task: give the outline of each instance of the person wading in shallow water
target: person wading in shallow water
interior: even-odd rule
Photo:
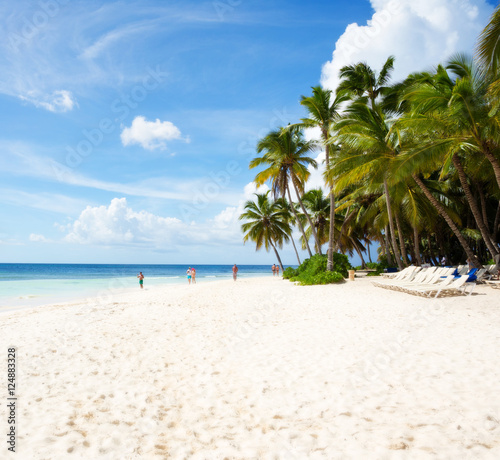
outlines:
[[[274,263],[271,268],[272,268],[272,271],[274,277],[276,274],[276,267]]]
[[[232,269],[233,275],[233,280],[236,281],[237,277],[238,268],[235,263]]]
[[[144,277],[144,276],[141,271],[138,276],[137,274],[137,278],[139,279],[140,288],[143,289]]]

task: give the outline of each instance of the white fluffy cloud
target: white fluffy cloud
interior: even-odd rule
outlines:
[[[23,100],[31,103],[38,107],[45,109],[52,112],[64,112],[71,111],[77,104],[71,92],[66,90],[58,90],[49,95],[39,95],[34,92],[30,92],[25,95],[18,96]]]
[[[411,72],[424,70],[443,62],[456,52],[472,53],[477,37],[486,24],[493,10],[493,6],[482,0],[371,0],[371,4],[375,12],[366,25],[350,24],[336,43],[332,59],[323,66],[321,81],[323,86],[332,89],[337,88],[339,71],[343,66],[364,61],[378,71],[389,55],[394,55],[396,59],[393,80],[402,80]]]
[[[148,121],[142,116],[137,116],[132,122],[131,127],[125,127],[121,134],[121,139],[124,146],[139,144],[144,148],[150,150],[159,149],[164,150],[166,147],[166,141],[182,139],[180,130],[172,123],[168,121],[161,121],[157,119],[154,121]]]
[[[68,242],[84,244],[120,245],[127,244],[150,244],[160,241],[168,243],[175,234],[181,230],[182,222],[175,218],[157,216],[144,210],[137,212],[129,207],[125,198],[114,198],[109,206],[87,207],[76,220],[65,228],[68,232],[65,238]]]
[[[153,214],[144,210],[137,211],[132,209],[127,202],[126,198],[114,198],[108,206],[86,207],[76,220],[66,225],[58,225],[59,229],[65,232],[65,241],[71,243],[112,246],[121,245],[141,246],[161,250],[166,250],[185,245],[196,243],[221,245],[241,242],[240,223],[237,218],[242,212],[244,200],[241,200],[238,206],[226,208],[213,218],[203,222],[186,222],[174,217],[165,217]]]

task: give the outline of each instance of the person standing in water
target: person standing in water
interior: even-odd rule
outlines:
[[[276,275],[279,276],[280,270],[280,266],[278,265],[276,265],[276,270],[275,268],[276,272]]]
[[[191,268],[189,266],[188,269],[186,273],[187,275],[188,284],[191,284],[191,280],[192,276]]]
[[[274,263],[271,268],[272,268],[273,278],[276,274],[276,267]]]
[[[233,275],[233,280],[236,281],[237,277],[238,268],[235,263],[232,269]]]
[[[195,284],[196,284],[196,272],[195,268],[191,268],[192,283]]]
[[[141,271],[137,276],[137,277],[139,280],[140,288],[143,289],[144,277],[144,276]]]

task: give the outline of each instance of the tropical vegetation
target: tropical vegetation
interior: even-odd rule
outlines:
[[[402,268],[410,264],[439,263],[444,256],[448,264],[468,262],[478,267],[500,254],[500,5],[479,38],[474,58],[458,53],[429,71],[412,73],[404,81],[392,82],[391,76],[396,60],[390,55],[379,71],[362,62],[345,66],[339,73],[340,82],[335,92],[318,86],[312,88],[312,96],[301,96],[300,103],[306,110],[306,116],[294,124],[271,131],[257,143],[256,155],[249,168],[260,168],[254,179],[258,186],[269,185],[270,193],[256,195],[256,201],[247,203],[242,217],[245,241],[252,240],[260,247],[277,249],[293,239],[294,229],[302,248],[308,250],[309,258],[301,264],[298,254],[299,269],[285,269],[284,277],[306,284],[328,283],[346,276],[347,265],[339,262],[343,257],[357,253],[364,266]],[[317,167],[313,152],[319,149],[325,152],[324,186],[320,188],[307,187],[311,170]],[[316,141],[305,140],[304,129],[317,128],[320,134]],[[372,259],[370,249],[374,245],[379,246],[376,263]],[[262,217],[265,212],[273,215],[273,225]],[[326,256],[321,252],[327,244]]]

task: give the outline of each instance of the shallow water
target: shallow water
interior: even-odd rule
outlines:
[[[71,300],[109,295],[139,288],[137,275],[141,270],[145,277],[144,283],[145,287],[163,284],[174,284],[187,283],[186,272],[188,265],[143,265],[65,264],[0,264],[0,311],[5,311],[25,307],[37,306],[52,303],[59,303]],[[232,278],[232,265],[196,265],[196,281],[200,283]],[[272,276],[269,265],[241,265],[237,276],[241,278],[268,275]]]

